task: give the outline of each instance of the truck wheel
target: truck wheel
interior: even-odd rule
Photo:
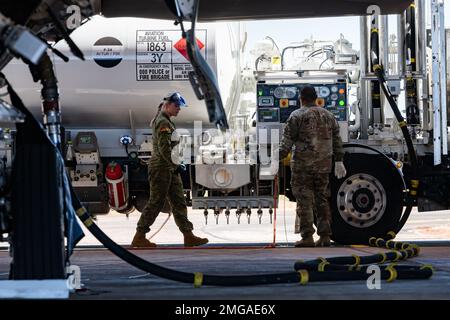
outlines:
[[[344,162],[348,173],[344,179],[337,180],[334,176],[330,179],[331,189],[332,227],[332,237],[334,241],[344,244],[367,244],[370,237],[383,237],[397,225],[402,214],[403,208],[402,202],[403,184],[401,177],[397,169],[384,157],[380,155],[360,154],[346,154]]]

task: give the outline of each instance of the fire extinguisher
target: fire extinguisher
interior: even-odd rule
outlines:
[[[125,176],[120,165],[115,162],[110,162],[107,166],[105,175],[108,187],[109,204],[112,209],[119,211],[126,209],[128,205],[128,200],[129,196],[128,191],[128,184]]]

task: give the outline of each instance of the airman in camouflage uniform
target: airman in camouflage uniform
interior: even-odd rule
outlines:
[[[338,164],[340,169],[344,168],[342,163],[343,155],[342,141],[339,134],[339,126],[333,114],[324,108],[316,105],[317,96],[314,87],[308,86],[303,88],[301,95],[302,107],[292,112],[286,124],[280,149],[280,159],[285,158],[291,151],[291,183],[292,191],[297,201],[297,215],[300,220],[300,232],[303,240],[296,242],[296,246],[329,246],[331,231],[330,225],[331,217],[329,199],[330,195],[329,186],[329,174],[332,168],[332,155]],[[316,214],[317,222],[317,232],[321,239],[314,244],[313,240],[314,228],[314,214]]]
[[[179,141],[173,141],[172,135],[176,128],[170,117],[178,114],[180,107],[185,105],[184,100],[179,93],[168,94],[164,102],[160,105],[161,109],[152,123],[153,150],[149,166],[150,198],[142,212],[141,216],[137,224],[137,231],[132,243],[132,247],[154,247],[156,245],[145,238],[145,234],[150,231],[150,227],[162,210],[166,211],[167,202],[169,202],[176,223],[179,229],[184,234],[184,242],[185,246],[195,246],[208,243],[208,239],[196,237],[192,234],[193,227],[192,223],[188,220],[186,203],[183,191],[183,187],[179,165],[172,162],[172,149],[177,145]]]

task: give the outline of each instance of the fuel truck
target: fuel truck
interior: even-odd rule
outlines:
[[[327,42],[310,40],[279,50],[269,38],[259,42],[253,51],[254,67],[244,64],[245,38],[244,22],[198,23],[196,33],[198,50],[216,75],[229,127],[227,131],[219,130],[208,122],[208,114],[193,87],[189,74],[192,69],[187,52],[187,46],[178,26],[167,20],[93,17],[71,33],[71,37],[85,55],[86,61],[77,60],[71,54],[65,41],[53,45],[71,59],[67,64],[55,55],[52,59],[59,84],[62,113],[62,149],[72,184],[79,198],[92,215],[105,214],[112,209],[125,214],[142,210],[149,196],[147,164],[152,154],[151,122],[163,97],[169,92],[180,91],[190,105],[174,119],[177,125],[177,157],[187,166],[182,175],[187,202],[194,209],[202,209],[207,220],[209,214],[224,215],[228,221],[232,211],[240,219],[245,214],[249,223],[253,214],[260,219],[267,213],[271,217],[281,194],[295,201],[290,188],[289,160],[274,161],[284,124],[291,113],[299,107],[299,93],[304,85],[313,85],[318,93],[317,103],[332,112],[339,123],[346,153],[344,161],[348,175],[342,179],[331,178],[332,227],[334,240],[341,243],[361,243],[373,236],[383,236],[390,231],[401,229],[414,205],[421,211],[450,209],[450,164],[448,156],[447,76],[445,34],[439,24],[443,25],[443,5],[432,0],[432,19],[437,22],[430,31],[431,47],[426,43],[425,2],[418,0],[396,17],[395,37],[390,37],[388,16],[369,15],[360,17],[361,50],[356,52],[344,37]],[[3,71],[36,118],[42,117],[39,92],[26,66],[14,60]],[[13,140],[4,142],[5,162],[11,161],[14,144]],[[379,78],[378,65],[384,65],[384,79]],[[392,103],[400,106],[400,112],[392,111]]]

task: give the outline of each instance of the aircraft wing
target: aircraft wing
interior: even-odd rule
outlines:
[[[200,0],[198,22],[206,22],[232,20],[248,20],[294,18],[327,17],[365,15],[370,5],[379,5],[382,14],[397,14],[403,12],[412,1],[406,0],[324,0],[317,1],[309,0],[280,0],[276,1],[260,0]],[[167,19],[171,20],[175,18],[175,7],[174,0],[153,0],[149,1],[137,0],[74,0],[70,1],[56,0],[30,0],[25,2],[14,0],[1,0],[0,13],[9,18],[16,24],[26,25],[35,32],[50,40],[58,38],[59,34],[52,29],[45,30],[51,21],[46,11],[46,7],[52,7],[55,12],[61,15],[57,18],[63,21],[71,14],[65,11],[70,4],[78,5],[81,9],[81,13],[83,18],[100,13],[107,17],[137,17],[157,19]]]
[[[244,20],[267,19],[298,18],[321,17],[327,17],[365,15],[370,5],[378,5],[381,9],[381,14],[398,14],[402,12],[411,4],[412,0],[322,0],[318,1],[310,0],[280,0],[276,1],[270,0],[201,0],[199,6],[199,11],[198,22],[208,22],[226,20]],[[101,7],[102,14],[108,17],[131,16],[136,17],[162,19],[174,19],[175,7],[172,0],[154,0],[150,1],[134,0],[102,0]]]

